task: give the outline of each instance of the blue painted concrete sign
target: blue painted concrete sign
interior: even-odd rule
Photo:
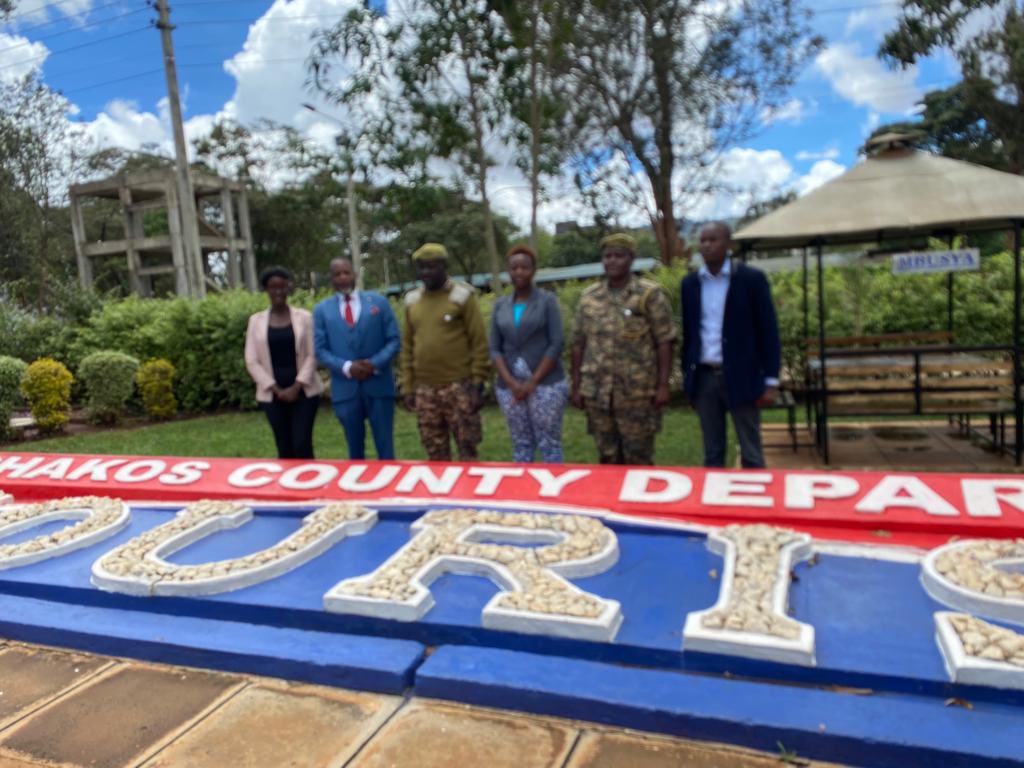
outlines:
[[[780,742],[802,755],[861,765],[1024,766],[1024,540],[961,538],[930,551],[827,541],[763,523],[719,527],[633,518],[591,510],[500,502],[473,504],[424,499],[387,502],[125,504],[115,499],[80,499],[0,508],[0,636],[110,653],[392,692],[400,691],[606,722],[775,750]]]
[[[943,250],[897,253],[892,255],[892,271],[894,275],[935,273],[940,273],[960,271],[975,271],[980,270],[980,249]]]

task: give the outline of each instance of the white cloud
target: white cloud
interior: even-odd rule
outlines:
[[[799,196],[805,195],[846,172],[846,167],[831,160],[820,160],[814,164],[809,172],[796,180],[792,186]]]
[[[0,32],[0,82],[5,83],[16,82],[32,72],[41,68],[49,53],[49,49],[44,44],[36,42],[30,42],[27,38],[16,35]]]
[[[807,118],[807,111],[803,102],[799,98],[794,98],[774,108],[766,108],[762,110],[760,117],[762,124],[767,125],[778,123],[787,123],[795,125],[802,123]]]
[[[821,151],[815,151],[801,150],[795,155],[795,159],[798,161],[836,160],[840,155],[839,148],[831,147]]]
[[[876,39],[896,27],[896,20],[900,13],[900,5],[894,2],[890,4],[875,4],[870,7],[862,8],[851,13],[847,18],[844,34],[848,37],[859,31],[863,30],[871,34],[872,38]]]
[[[873,56],[862,56],[856,46],[843,43],[831,46],[820,54],[815,61],[815,67],[829,82],[835,92],[855,105],[869,107],[873,112],[907,114],[912,113],[921,96],[920,90],[914,83],[917,76],[916,66],[903,70],[888,70],[883,63]]]
[[[43,20],[58,18],[62,16],[82,16],[94,6],[92,0],[22,0],[16,4],[15,13],[16,19],[11,23],[16,26],[24,22],[37,23]]]

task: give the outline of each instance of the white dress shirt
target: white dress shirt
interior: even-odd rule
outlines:
[[[352,311],[353,323],[358,323],[361,311],[361,302],[358,289],[353,289],[349,295],[350,299],[349,303]],[[345,316],[345,310],[346,302],[344,293],[338,292],[339,307],[339,311],[342,321],[347,324],[347,320]],[[353,361],[346,361],[343,366],[343,373],[346,377],[351,378],[350,370]]]
[[[698,273],[700,279],[701,297],[701,352],[700,363],[709,365],[721,366],[723,362],[723,330],[725,306],[730,283],[732,260],[731,256],[726,258],[718,274],[714,276],[705,265],[701,267]],[[769,377],[764,380],[767,387],[774,387],[778,385],[778,379]]]

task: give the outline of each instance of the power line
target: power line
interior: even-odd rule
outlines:
[[[36,62],[43,61],[50,57],[70,52],[92,46],[112,40],[121,38],[147,30],[152,28],[152,23],[117,34],[107,36],[66,48],[48,52],[40,56],[9,63],[0,67],[0,71],[15,67],[22,66]]]
[[[41,8],[36,8],[38,9],[25,11],[7,17],[6,22],[14,21],[21,18],[24,18],[36,15]],[[58,2],[50,3],[47,7],[53,7],[65,5],[71,3],[80,3],[82,0],[58,0]]]
[[[89,28],[114,21],[148,11],[148,8],[140,8],[135,10],[126,12],[109,18],[96,20],[86,24],[78,25],[70,29],[64,30],[23,42],[6,48],[5,52],[23,47],[34,45],[51,39],[76,32],[80,30]]]
[[[114,6],[124,6],[123,0],[113,0],[102,5],[94,6],[81,12],[70,14],[63,14],[56,18],[51,19],[47,21],[27,27],[18,28],[15,33],[22,35],[37,29],[53,25],[61,22],[85,17],[97,11]],[[11,17],[2,23],[7,24],[16,17]]]
[[[125,82],[163,73],[163,68],[158,68],[152,70],[122,77],[112,79],[68,90],[62,90],[61,94],[66,95],[79,93],[118,83]]]

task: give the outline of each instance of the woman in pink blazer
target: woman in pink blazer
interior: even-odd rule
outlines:
[[[273,432],[279,458],[313,459],[312,433],[323,385],[317,373],[314,353],[312,316],[309,311],[289,306],[288,301],[293,285],[291,274],[282,267],[273,267],[261,274],[261,284],[270,299],[270,309],[250,316],[246,334],[245,351],[246,367],[256,384],[256,399],[267,416]]]

